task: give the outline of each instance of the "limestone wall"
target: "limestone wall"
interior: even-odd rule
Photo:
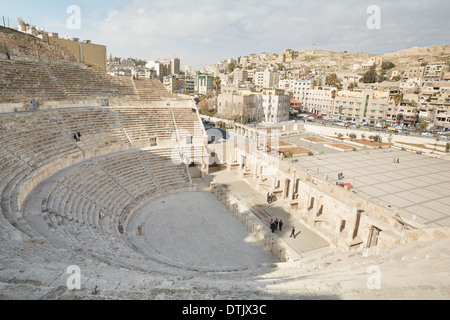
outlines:
[[[77,60],[86,64],[94,67],[99,70],[106,71],[107,57],[107,51],[106,46],[94,44],[84,43],[58,38],[49,37],[47,40],[49,44],[53,44],[61,47],[75,56]]]

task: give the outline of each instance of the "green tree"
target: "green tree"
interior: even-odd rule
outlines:
[[[217,95],[221,87],[221,80],[219,76],[218,76],[214,78],[213,84],[215,91],[216,95]]]
[[[394,98],[395,105],[398,106],[403,99],[403,93],[399,93],[395,95]]]
[[[356,82],[352,82],[349,86],[348,88],[349,90],[353,90],[354,88],[358,88],[358,84]]]
[[[427,129],[429,125],[430,124],[424,121],[420,121],[422,122],[418,125],[418,129],[423,131]]]
[[[235,70],[236,66],[235,62],[234,61],[232,62],[229,64],[228,63],[228,67],[227,69],[228,73],[231,73]]]
[[[382,70],[387,70],[391,69],[395,67],[395,64],[393,62],[389,61],[383,61],[381,66]]]
[[[330,73],[332,74],[327,75],[326,80],[326,85],[329,85],[337,88],[340,89],[342,88],[342,82],[337,76],[335,73]]]
[[[374,83],[378,80],[377,79],[376,65],[374,65],[363,75],[362,82],[365,83]]]

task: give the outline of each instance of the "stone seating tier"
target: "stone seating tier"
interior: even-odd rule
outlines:
[[[113,77],[104,72],[88,67],[84,64],[67,61],[51,61],[27,59],[18,57],[9,60],[0,55],[0,101],[5,103],[24,102],[31,100],[47,100],[51,101],[66,100],[79,100],[112,98],[149,101],[160,101],[164,99],[177,100],[177,97],[166,90],[160,81],[147,79],[135,81],[128,77]]]
[[[43,213],[55,214],[68,220],[99,227],[99,221],[105,218],[109,218],[109,224],[102,223],[101,228],[116,233],[121,219],[127,214],[127,209],[150,195],[176,188],[187,187],[189,183],[185,166],[180,164],[173,164],[171,158],[166,156],[172,151],[168,149],[154,149],[123,153],[109,156],[104,159],[91,160],[87,163],[83,163],[70,173],[65,174],[58,182],[49,188],[49,192],[43,202]]]

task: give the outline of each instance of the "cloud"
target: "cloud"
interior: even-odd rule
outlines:
[[[102,20],[91,23],[97,37],[116,52],[129,51],[129,56],[138,55],[151,59],[153,54],[162,57],[167,54],[177,55],[188,64],[202,63],[197,57],[211,57],[203,65],[215,62],[219,59],[266,51],[280,52],[288,48],[299,50],[310,47],[313,42],[320,48],[366,52],[398,50],[411,46],[449,43],[448,32],[450,26],[446,14],[449,10],[448,1],[425,1],[421,0],[397,1],[373,1],[351,0],[336,1],[242,0],[215,1],[211,0],[155,0],[151,1],[133,0],[109,11]],[[380,5],[382,24],[380,30],[368,30],[366,22],[369,16],[367,9],[371,4]]]

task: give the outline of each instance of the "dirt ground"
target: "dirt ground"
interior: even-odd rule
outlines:
[[[355,147],[344,144],[331,144],[331,146],[338,148],[347,150],[351,150],[355,148]]]

